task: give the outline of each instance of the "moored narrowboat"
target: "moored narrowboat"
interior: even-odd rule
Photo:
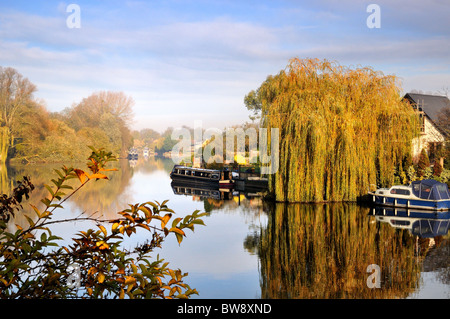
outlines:
[[[223,171],[211,169],[197,168],[190,167],[179,165],[175,165],[172,170],[170,174],[171,180],[177,181],[201,184],[205,183],[208,184],[218,184],[221,188],[232,187],[234,186],[234,182],[232,178],[232,174],[231,171]]]
[[[373,203],[377,205],[408,208],[414,209],[435,210],[450,210],[450,193],[447,184],[436,181],[437,180],[425,179],[427,180],[414,181],[408,186],[401,185],[393,186],[389,188],[381,188],[369,193],[373,199]]]

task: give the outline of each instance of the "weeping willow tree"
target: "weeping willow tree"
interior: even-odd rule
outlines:
[[[276,174],[269,176],[269,190],[276,201],[301,202],[338,201],[353,200],[366,193],[370,185],[386,186],[393,183],[395,166],[411,151],[411,141],[418,133],[417,128],[418,118],[412,109],[401,99],[398,79],[394,76],[386,76],[369,68],[352,69],[332,62],[315,59],[292,59],[286,69],[274,76],[269,76],[256,92],[252,91],[244,98],[247,108],[261,113],[261,125],[267,128],[279,128],[279,168]]]

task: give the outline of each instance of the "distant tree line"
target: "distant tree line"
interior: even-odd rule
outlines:
[[[177,142],[171,138],[173,127],[168,127],[162,134],[152,129],[148,128],[141,129],[140,131],[136,130],[132,132],[134,147],[142,148],[147,147],[159,155],[171,151],[173,147]]]
[[[162,155],[167,152],[170,152],[174,146],[179,142],[175,139],[172,139],[172,133],[175,129],[172,127],[168,127],[162,134],[152,129],[148,128],[141,129],[140,131],[136,130],[132,132],[134,147],[142,148],[147,147],[152,150],[158,155]],[[182,127],[190,130],[193,137],[193,129],[186,126]]]
[[[132,144],[132,136],[129,128],[133,115],[134,100],[122,92],[103,91],[94,93],[60,112],[49,112],[42,102],[34,98],[37,87],[15,69],[8,67],[0,67],[0,163],[4,163],[10,160],[16,160],[26,162],[55,162],[80,161],[86,158],[90,152],[88,145],[112,150],[118,156],[123,155]]]

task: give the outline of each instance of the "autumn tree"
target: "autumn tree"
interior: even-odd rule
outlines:
[[[442,173],[443,169],[440,163],[440,161],[435,160],[433,168],[433,176],[440,177],[441,173]]]
[[[131,146],[132,140],[131,133],[129,127],[132,125],[134,100],[122,92],[101,91],[91,94],[89,97],[85,98],[79,103],[64,111],[68,123],[74,130],[78,131],[84,127],[97,127],[102,129],[107,135],[115,153],[119,153]]]
[[[442,157],[444,157],[444,166],[446,169],[450,169],[450,100],[447,99],[447,106],[440,110],[438,114],[438,119],[437,123],[436,123],[440,130],[444,133],[445,141],[442,146]]]
[[[33,94],[36,90],[36,86],[30,82],[27,78],[25,78],[13,68],[9,67],[4,68],[0,66],[0,163],[5,163],[7,159],[10,148],[14,147],[16,134],[18,127],[18,123],[23,113],[26,106],[33,102]]]
[[[172,127],[168,127],[161,135],[161,136],[156,143],[155,150],[158,153],[163,153],[171,151],[173,147],[177,144],[177,141],[172,139],[172,133],[175,129]]]
[[[417,173],[419,177],[423,177],[425,173],[426,167],[427,169],[430,165],[430,163],[428,155],[425,149],[422,149],[421,153],[420,153],[417,165]]]
[[[38,102],[33,102],[28,104],[23,108],[21,116],[17,120],[16,135],[14,147],[10,152],[9,155],[11,159],[19,159],[22,161],[27,162],[39,160],[43,160],[42,148],[48,135],[53,131],[54,124],[49,116],[49,113],[43,104]]]
[[[87,156],[86,145],[92,145],[113,150],[115,154],[122,154],[133,144],[130,129],[133,117],[133,99],[122,92],[103,91],[94,93],[71,107],[59,112],[50,113],[45,107],[43,102],[34,99],[33,94],[36,90],[36,86],[11,67],[0,67],[0,165],[8,160],[14,159],[26,162],[82,161]]]
[[[92,94],[86,98],[83,98],[81,102],[72,107],[67,113],[71,120],[74,129],[78,130],[85,126],[93,127],[98,126],[99,119],[104,113],[109,113],[121,121],[127,126],[130,125],[133,118],[133,112],[134,100],[122,92],[101,91]]]
[[[252,121],[257,120],[255,119],[260,119],[260,113],[262,105],[261,100],[260,102],[261,96],[257,93],[259,93],[259,88],[257,91],[253,90],[248,93],[244,98],[244,103],[247,109],[253,113],[253,114],[249,116]],[[272,78],[270,75],[266,80],[266,82],[270,81]]]
[[[438,119],[437,123],[436,123],[440,130],[444,132],[446,136],[450,136],[450,102],[449,105],[448,105],[439,111],[438,115]]]
[[[418,119],[412,109],[401,100],[397,77],[387,76],[370,68],[351,69],[329,61],[314,59],[292,59],[286,69],[273,76],[269,76],[256,91],[252,91],[245,99],[248,110],[260,111],[262,128],[279,128],[279,170],[269,176],[269,191],[277,201],[302,202],[356,200],[358,196],[364,195],[371,184],[386,186],[393,183],[395,166],[411,151],[411,141],[417,135]]]
[[[146,146],[152,148],[150,149],[154,149],[157,141],[161,136],[162,135],[158,132],[154,130],[149,128],[146,128],[139,131],[133,131],[132,134],[135,145],[136,146]]]

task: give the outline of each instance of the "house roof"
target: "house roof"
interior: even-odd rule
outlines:
[[[421,107],[423,111],[434,123],[437,123],[439,118],[439,113],[446,107],[450,107],[450,100],[445,96],[434,95],[414,93],[407,93],[404,97],[404,99],[408,99],[411,103],[413,103]]]

